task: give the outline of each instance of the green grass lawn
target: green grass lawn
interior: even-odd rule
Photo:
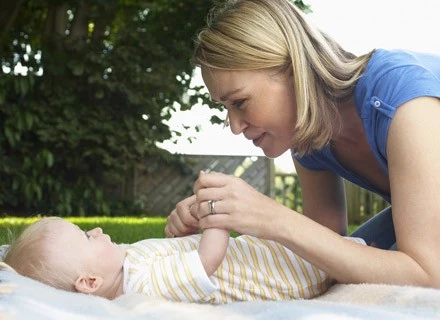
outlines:
[[[164,229],[166,222],[166,218],[160,217],[150,217],[146,218],[132,217],[89,217],[85,218],[77,217],[68,217],[67,220],[77,225],[84,230],[89,230],[97,227],[101,227],[105,233],[109,234],[114,242],[119,243],[131,243],[148,238],[164,238]],[[36,221],[39,218],[26,218],[9,217],[5,218],[0,218],[0,244],[9,243],[11,238],[15,238],[26,226]]]
[[[114,242],[119,243],[131,243],[148,238],[164,238],[164,228],[166,224],[166,218],[162,217],[148,217],[144,218],[134,217],[89,217],[85,218],[77,217],[68,217],[67,220],[77,225],[84,230],[89,230],[99,226],[105,233],[109,234]],[[5,217],[7,218],[0,218],[0,244],[10,243],[10,240],[15,238],[26,226],[36,221],[39,217],[29,218]],[[349,233],[355,230],[356,226],[349,226]]]

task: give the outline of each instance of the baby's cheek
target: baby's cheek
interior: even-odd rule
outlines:
[[[121,249],[116,245],[112,243],[110,244],[112,245],[107,246],[106,251],[107,255],[113,257],[111,258],[117,259],[120,255]]]

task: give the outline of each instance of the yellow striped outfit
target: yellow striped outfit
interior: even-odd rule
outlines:
[[[236,301],[267,300],[308,299],[321,294],[327,290],[330,284],[330,279],[326,274],[278,243],[249,236],[242,236],[235,238],[230,238],[226,256],[219,268],[212,276],[208,277],[204,269],[197,251],[201,235],[193,235],[185,237],[169,239],[149,239],[140,241],[126,247],[127,255],[124,264],[124,293],[140,293],[173,301],[181,301],[203,303],[219,304]],[[359,239],[354,240],[358,242],[363,242]]]

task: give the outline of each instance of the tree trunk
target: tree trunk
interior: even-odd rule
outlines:
[[[88,33],[88,28],[89,20],[90,16],[91,6],[89,1],[80,2],[79,6],[76,11],[75,15],[69,35],[66,39],[72,48],[80,49],[84,45],[84,41],[87,37]]]
[[[56,47],[58,47],[61,40],[65,37],[65,33],[67,26],[68,21],[67,16],[68,4],[64,3],[59,5],[50,4],[48,8],[44,31],[44,42],[47,43],[52,44]]]
[[[5,0],[0,2],[0,28],[1,32],[0,41],[0,51],[2,47],[3,49],[4,42],[8,35],[10,30],[14,24],[21,6],[24,0],[17,0],[15,1]]]

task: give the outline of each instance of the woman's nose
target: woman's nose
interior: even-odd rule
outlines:
[[[229,123],[231,130],[232,133],[236,135],[238,135],[242,133],[248,125],[240,116],[232,114],[230,111],[228,114],[229,119]]]

